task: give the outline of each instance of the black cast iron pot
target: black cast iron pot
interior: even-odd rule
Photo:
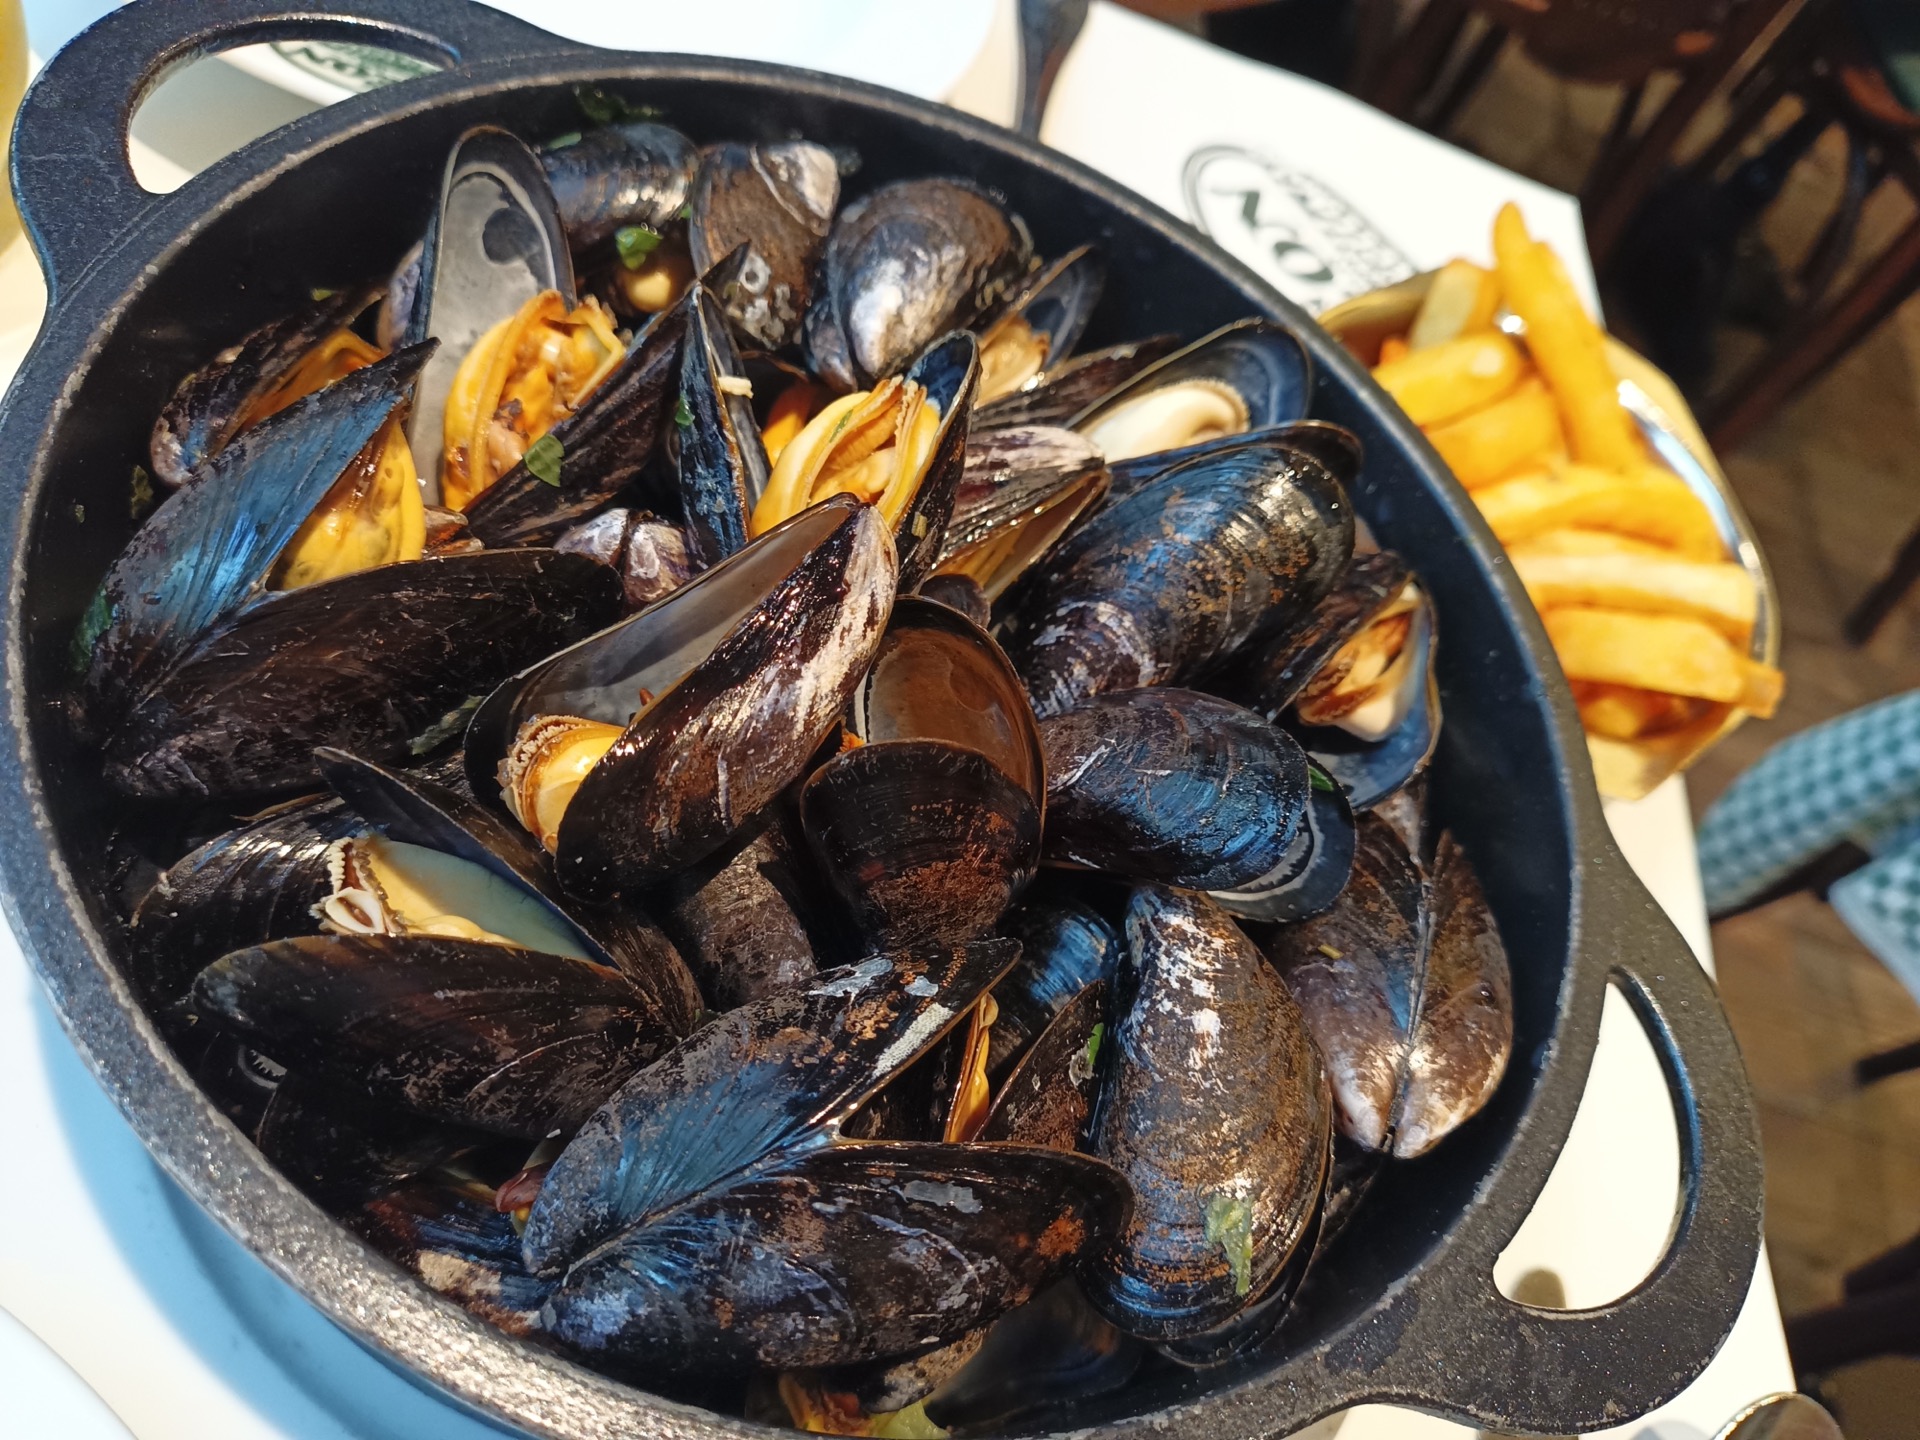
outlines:
[[[1508,1079],[1483,1115],[1424,1159],[1392,1167],[1266,1352],[1220,1372],[1155,1377],[1072,1416],[1093,1433],[1230,1437],[1284,1432],[1354,1402],[1411,1404],[1494,1429],[1562,1433],[1624,1422],[1677,1393],[1708,1363],[1740,1311],[1757,1259],[1762,1183],[1755,1124],[1736,1049],[1709,980],[1615,851],[1594,793],[1578,721],[1537,620],[1488,532],[1420,435],[1306,315],[1174,219],[1073,162],[962,115],[880,90],[770,66],[604,52],[563,41],[464,0],[346,0],[310,7],[259,0],[143,0],[111,14],[51,61],[24,101],[13,146],[13,186],[51,285],[49,318],[0,415],[0,550],[7,562],[5,754],[0,759],[0,856],[8,913],[75,1043],[164,1168],[227,1229],[360,1341],[471,1409],[543,1436],[697,1437],[766,1432],[615,1384],[499,1333],[413,1282],[288,1185],[200,1093],[133,1000],[116,964],[120,898],[107,892],[102,858],[112,801],[61,719],[69,640],[100,576],[130,535],[129,478],[155,414],[181,375],[319,286],[383,275],[423,228],[449,142],[469,125],[494,121],[535,137],[578,128],[573,82],[613,84],[698,139],[806,137],[859,152],[850,193],[905,175],[963,173],[1003,191],[1046,255],[1097,238],[1113,262],[1096,343],[1171,329],[1192,337],[1249,312],[1273,314],[1301,331],[1320,368],[1315,412],[1357,430],[1370,457],[1355,500],[1382,540],[1412,558],[1438,602],[1445,721],[1434,799],[1476,859],[1513,959],[1517,1042]],[[1492,1266],[1547,1179],[1580,1100],[1609,979],[1629,997],[1665,1065],[1678,1121],[1684,1193],[1668,1253],[1638,1290],[1600,1311],[1552,1313],[1509,1302],[1493,1287]],[[226,158],[169,196],[143,193],[124,159],[131,111],[167,70],[217,48],[294,37],[369,40],[437,62],[445,70],[317,112]]]

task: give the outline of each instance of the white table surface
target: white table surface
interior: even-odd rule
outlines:
[[[360,1349],[203,1217],[157,1169],[68,1043],[10,934],[0,928],[0,1149],[14,1160],[15,1182],[0,1188],[0,1306],[38,1336],[103,1398],[139,1440],[468,1440],[502,1433],[430,1398]],[[1574,1307],[1606,1303],[1645,1277],[1667,1241],[1678,1196],[1678,1147],[1670,1100],[1652,1049],[1624,1001],[1610,994],[1587,1093],[1564,1151],[1538,1205],[1495,1268],[1503,1289],[1528,1270],[1551,1269]],[[1747,1401],[1792,1386],[1776,1301],[1764,1257],[1733,1335],[1694,1387],[1655,1414],[1608,1434],[1646,1440],[1705,1440]],[[1676,780],[1635,806],[1609,806],[1608,815],[1628,860],[1710,969],[1711,957],[1684,787]],[[0,255],[0,376],[17,366],[42,303],[38,279],[22,243]],[[985,51],[954,92],[957,102],[997,119],[1012,109],[1010,0],[1003,0]],[[1343,1440],[1415,1440],[1473,1433],[1443,1421],[1390,1407],[1360,1407],[1337,1420]],[[32,1347],[0,1347],[0,1393],[31,1381],[55,1389],[71,1382],[58,1376],[12,1374]],[[2,1401],[0,1433],[26,1440],[82,1433],[64,1424],[23,1430]],[[1122,40],[1171,47],[1186,66],[1197,63],[1184,36],[1131,33],[1119,16]],[[179,172],[163,155],[141,154],[137,163],[153,188],[170,188]],[[1074,120],[1055,117],[1049,137],[1072,146]],[[1061,93],[1087,81],[1069,68]]]

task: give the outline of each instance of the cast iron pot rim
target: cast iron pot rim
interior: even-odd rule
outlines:
[[[470,63],[322,109],[226,157],[174,193],[153,198],[70,284],[58,286],[40,335],[0,412],[0,456],[34,457],[0,476],[0,539],[10,560],[6,598],[7,762],[0,776],[0,898],[75,1045],[165,1171],[235,1237],[349,1333],[475,1411],[542,1435],[575,1436],[631,1427],[666,1436],[767,1435],[767,1429],[637,1391],[512,1338],[434,1294],[340,1225],[282,1178],[204,1096],[155,1031],[112,962],[65,863],[59,861],[29,733],[22,607],[30,561],[28,516],[50,487],[33,416],[65,418],[76,381],[97,359],[128,295],[195,238],[213,216],[339,141],[444,102],[572,81],[712,80],[775,88],[944,129],[1089,193],[1225,275],[1255,306],[1296,328],[1325,372],[1364,401],[1420,469],[1519,625],[1538,693],[1548,706],[1573,854],[1571,952],[1547,1057],[1514,1131],[1459,1224],[1356,1319],[1275,1367],[1186,1403],[1103,1427],[1097,1433],[1253,1434],[1368,1401],[1406,1402],[1488,1424],[1512,1417],[1443,1394],[1445,1362],[1471,1358],[1446,1343],[1469,1297],[1493,1296],[1490,1267],[1545,1185],[1583,1089],[1607,979],[1618,979],[1657,1044],[1666,1037],[1684,1158],[1701,1150],[1700,1119],[1688,1070],[1738,1063],[1705,977],[1626,868],[1601,817],[1575,711],[1538,622],[1486,526],[1423,438],[1340,347],[1244,266],[1161,210],[1078,163],[962,114],[869,86],[768,64],[625,54],[569,45],[523,27],[526,53]],[[1596,1313],[1510,1310],[1545,1335],[1622,1313],[1673,1269],[1702,1196],[1686,1174],[1673,1249],[1635,1293]],[[1608,921],[1672,963],[1652,973],[1598,963]],[[1745,1232],[1745,1268],[1726,1276],[1741,1296],[1758,1246],[1758,1193],[1741,1206],[1717,1196],[1734,1232]],[[185,47],[148,67],[146,86],[196,52]],[[311,21],[226,42],[315,33]],[[1429,1363],[1399,1363],[1410,1340],[1430,1347]],[[1729,1117],[1728,1135],[1751,1130],[1751,1113]],[[1757,1192],[1757,1153],[1749,1139],[1746,1170]],[[1689,1030],[1685,1072],[1673,1033]]]

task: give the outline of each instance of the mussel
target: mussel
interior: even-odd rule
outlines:
[[[1289,844],[1273,868],[1262,876],[1231,889],[1214,889],[1210,897],[1230,914],[1246,919],[1271,922],[1295,920],[1318,914],[1333,904],[1346,887],[1355,853],[1355,817],[1342,786],[1309,755],[1308,760],[1308,804]]]
[[[1160,335],[1079,355],[1053,366],[1014,391],[980,404],[974,417],[974,429],[981,432],[1028,425],[1065,426],[1087,408],[1182,347],[1178,336]]]
[[[817,504],[644,611],[508,680],[480,706],[469,729],[465,754],[475,794],[500,795],[510,812],[553,853],[561,883],[572,893],[590,898],[662,881],[713,854],[802,772],[868,667],[883,634],[898,579],[892,546],[878,512],[849,498]]]
[[[1024,224],[977,187],[955,178],[896,181],[860,198],[841,211],[829,236],[817,289],[806,315],[805,334],[809,369],[840,391],[864,390],[897,373],[944,332],[967,325],[1010,292],[1027,267],[1032,245]]]
[[[1472,866],[1450,834],[1439,838],[1431,872],[1423,872],[1385,819],[1361,816],[1352,879],[1333,909],[1314,919],[1277,928],[1267,943],[1268,954],[1297,998],[1331,1076],[1341,1132],[1366,1149],[1405,1158],[1423,1154],[1477,1112],[1489,1100],[1503,1075],[1513,1042],[1511,979],[1505,950]]]
[[[771,352],[797,341],[813,292],[814,273],[827,240],[839,196],[839,171],[831,151],[802,140],[759,145],[725,144],[709,148],[702,159],[692,193],[688,226],[691,257],[695,270],[704,270],[741,245],[748,247],[744,265],[733,291],[722,297],[728,317],[743,340]]]
[[[800,794],[801,821],[813,850],[863,930],[883,947],[922,942],[957,943],[988,932],[1032,873],[1039,858],[1044,778],[1040,744],[1024,690],[1003,653],[984,631],[946,606],[906,596],[899,600],[866,679],[853,693],[846,724],[854,745],[816,770]]]
[[[1325,1183],[1332,1130],[1330,1091],[1299,1007],[1249,939],[1203,895],[1144,886],[1134,892],[1127,911],[1127,957],[1095,1150],[1130,1178],[1137,1198],[1129,1229],[1082,1275],[1094,1304],[1123,1330],[1150,1340],[1187,1340],[1229,1324],[1264,1297],[1310,1229]]]
[[[681,499],[691,554],[701,567],[714,564],[743,547],[749,538],[749,518],[769,484],[770,465],[753,414],[750,383],[745,379],[717,294],[697,282],[685,301],[689,309],[680,388],[681,406],[675,430]]]
[[[564,532],[554,545],[557,552],[583,555],[614,570],[619,577],[627,609],[638,612],[689,581],[698,569],[690,556],[686,533],[679,527],[645,513],[618,507],[604,511]]]
[[[804,914],[802,871],[795,865],[777,815],[770,815],[741,839],[703,864],[673,879],[661,912],[663,923],[694,973],[711,1008],[722,1012],[808,979],[818,968],[816,949]]]
[[[1043,716],[1059,713],[1096,694],[1151,685],[1180,684],[1202,675],[1263,631],[1275,631],[1311,607],[1336,583],[1351,556],[1354,520],[1341,480],[1314,459],[1281,444],[1208,455],[1179,467],[1094,516],[1037,571],[1008,647]]]
[[[1091,317],[1105,282],[1105,262],[1091,246],[1080,246],[1036,272],[1000,314],[981,329],[982,380],[978,399],[983,404],[1020,390],[1068,357]]]
[[[601,126],[547,145],[539,157],[571,247],[583,251],[610,239],[623,227],[643,227],[658,237],[680,218],[691,198],[698,159],[697,149],[686,136],[667,126],[643,120],[630,120]]]
[[[1015,1061],[1063,1008],[1094,984],[1114,980],[1124,946],[1114,927],[1093,907],[1043,880],[1003,918],[1001,933],[1020,942],[1021,959],[994,990],[998,1014],[991,1031],[988,1077],[996,1086],[1002,1082]]]
[[[1230,890],[1268,874],[1286,856],[1309,802],[1307,757],[1292,738],[1243,708],[1195,691],[1161,688],[1106,693],[1039,722],[1048,773],[1046,858],[1052,863],[1086,867],[1132,878],[1197,889]]]
[[[962,575],[977,581],[989,602],[1000,598],[1101,502],[1107,491],[1107,474],[1098,451],[1083,437],[1061,427],[1014,427],[968,438],[964,471],[937,563],[936,575]]]

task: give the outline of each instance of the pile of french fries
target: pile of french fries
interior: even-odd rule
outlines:
[[[1538,609],[1577,699],[1604,792],[1637,796],[1688,761],[1725,728],[1735,711],[1771,716],[1782,692],[1782,673],[1749,657],[1759,595],[1748,572],[1731,558],[1708,509],[1681,479],[1654,462],[1631,415],[1621,405],[1604,338],[1551,248],[1530,238],[1518,209],[1509,204],[1495,222],[1493,271],[1458,259],[1437,272],[1405,336],[1386,339],[1374,375],[1426,434],[1480,508]],[[1523,322],[1518,340],[1496,323],[1502,309]]]

